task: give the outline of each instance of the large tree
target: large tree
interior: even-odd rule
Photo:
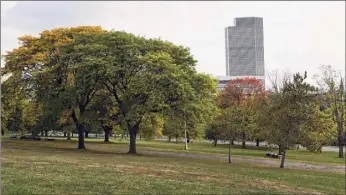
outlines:
[[[192,81],[196,74],[194,67],[196,63],[186,48],[174,45],[174,44],[155,39],[147,39],[123,32],[111,32],[93,37],[96,39],[88,39],[88,45],[98,44],[100,47],[94,47],[95,51],[88,53],[98,60],[99,69],[102,73],[102,83],[114,98],[117,106],[128,131],[130,136],[130,146],[129,153],[136,153],[136,137],[141,123],[145,115],[155,112],[162,112],[163,109],[169,108],[183,97],[187,99],[197,94],[197,90],[193,88]],[[101,55],[94,55],[96,53]]]
[[[12,77],[23,80],[22,84],[22,88],[26,90],[30,95],[34,95],[34,99],[41,102],[44,112],[41,118],[41,123],[44,127],[53,128],[58,121],[57,113],[61,113],[61,110],[72,109],[72,105],[77,105],[73,102],[69,102],[69,98],[64,97],[72,90],[72,86],[67,80],[69,73],[73,75],[73,70],[68,70],[69,66],[68,59],[62,60],[63,53],[62,47],[74,41],[75,36],[90,34],[95,34],[105,32],[100,26],[79,26],[81,27],[65,28],[58,28],[41,32],[38,37],[28,36],[28,35],[20,37],[20,46],[5,55],[5,72],[12,73]],[[83,138],[79,135],[79,148],[85,148]],[[74,112],[72,111],[71,117],[76,118]],[[79,76],[77,81],[81,81],[82,76]],[[82,129],[79,122],[75,124]],[[81,103],[82,112],[83,114],[83,106]]]

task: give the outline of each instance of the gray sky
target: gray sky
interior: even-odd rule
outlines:
[[[238,17],[255,16],[264,18],[264,41],[265,67],[267,74],[275,70],[294,72],[306,70],[310,76],[318,72],[319,64],[329,64],[345,73],[345,1],[333,2],[326,1],[304,2],[251,2],[247,1],[241,2],[232,1],[228,2],[128,2],[74,2],[70,1],[52,2],[48,1],[30,2],[7,2],[1,1],[1,54],[18,46],[17,37],[27,34],[35,35],[43,30],[58,27],[68,27],[82,25],[100,25],[106,29],[123,30],[138,35],[149,37],[158,37],[190,48],[191,52],[198,61],[197,70],[214,75],[225,75],[225,49],[224,28],[233,25],[233,18]]]

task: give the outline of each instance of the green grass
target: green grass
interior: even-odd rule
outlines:
[[[188,151],[184,150],[184,144],[182,143],[175,144],[175,142],[169,143],[165,141],[151,141],[137,140],[137,150],[164,151],[184,153],[200,154],[222,156],[226,156],[228,153],[228,144],[220,144],[215,147],[212,144],[199,142],[189,144],[188,147],[189,147]],[[312,164],[330,164],[345,165],[345,159],[338,158],[338,153],[334,152],[323,152],[319,154],[315,153],[305,150],[300,150],[292,149],[287,152],[287,161],[293,161],[304,162]],[[264,157],[266,152],[270,150],[274,152],[278,153],[278,149],[273,149],[266,147],[259,147],[249,146],[245,149],[240,148],[240,145],[232,145],[232,156],[251,157],[260,158],[268,160],[278,160]],[[110,141],[117,144],[117,147],[122,148],[128,148],[128,140],[126,139],[119,140],[119,139],[110,138]],[[86,142],[89,144],[96,142],[102,143],[102,139],[86,138]],[[61,140],[66,140],[66,138],[58,137],[60,138],[55,137],[56,139]],[[77,141],[77,138],[72,138],[73,141]]]
[[[103,149],[83,150],[77,150],[75,142],[60,141],[52,142],[42,141],[2,140],[2,173],[1,177],[2,185],[2,194],[138,194],[258,194],[341,194],[345,194],[345,179],[344,174],[322,171],[290,169],[280,169],[275,167],[245,163],[234,163],[230,165],[226,162],[217,160],[176,157],[163,157],[155,155],[129,155],[118,152],[118,148],[125,148],[125,144],[111,144],[89,143],[95,145],[102,145]],[[147,142],[150,144],[165,146],[172,148],[171,144]],[[146,142],[139,141],[139,148],[153,147],[144,145]]]

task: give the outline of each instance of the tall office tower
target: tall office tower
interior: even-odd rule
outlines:
[[[263,33],[263,18],[255,17],[245,17],[241,18],[234,18],[234,26],[227,27],[225,30],[226,46],[226,76],[247,77],[255,77],[261,80],[263,79],[263,84],[265,79],[264,56]]]

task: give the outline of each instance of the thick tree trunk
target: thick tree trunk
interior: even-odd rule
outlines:
[[[44,131],[45,135],[45,137],[48,137],[48,131]]]
[[[138,153],[136,151],[136,137],[137,131],[135,130],[133,130],[129,132],[130,136],[130,148],[128,153],[130,154],[134,154]]]
[[[168,137],[168,142],[171,142],[171,137]]]
[[[74,133],[72,131],[72,137],[74,137]]]
[[[64,137],[68,136],[67,135],[66,131],[65,133],[64,131]]]
[[[286,156],[287,150],[283,149],[282,153],[283,151],[283,153],[281,157],[281,159],[280,168],[284,168],[284,165]]]
[[[85,138],[89,138],[88,134],[90,133],[87,131],[85,133]]]
[[[229,146],[228,155],[228,161],[230,165],[232,161],[231,160],[231,142],[232,142],[230,138],[229,142]]]
[[[106,128],[104,130],[105,135],[104,142],[109,143],[109,130],[110,129]]]
[[[75,111],[72,112],[72,117],[76,127],[78,134],[78,149],[87,149],[85,148],[84,139],[85,128],[84,124],[79,122],[76,115]],[[82,116],[82,111],[81,114]]]
[[[176,144],[178,144],[178,136],[176,136]]]
[[[121,136],[122,140],[124,138],[124,134],[122,134]]]
[[[259,147],[259,139],[256,139],[256,147]]]
[[[1,135],[4,136],[4,131],[5,130],[1,129]]]
[[[67,140],[71,140],[71,132],[68,132],[67,135]]]
[[[85,131],[84,127],[84,124],[78,124],[78,149],[87,149],[85,148],[84,139],[84,132],[85,134],[84,129]]]
[[[214,139],[214,147],[216,147],[217,143],[218,140],[216,139]]]
[[[44,136],[44,131],[41,131],[41,136]]]
[[[231,145],[234,145],[234,140],[232,138],[231,143]]]

